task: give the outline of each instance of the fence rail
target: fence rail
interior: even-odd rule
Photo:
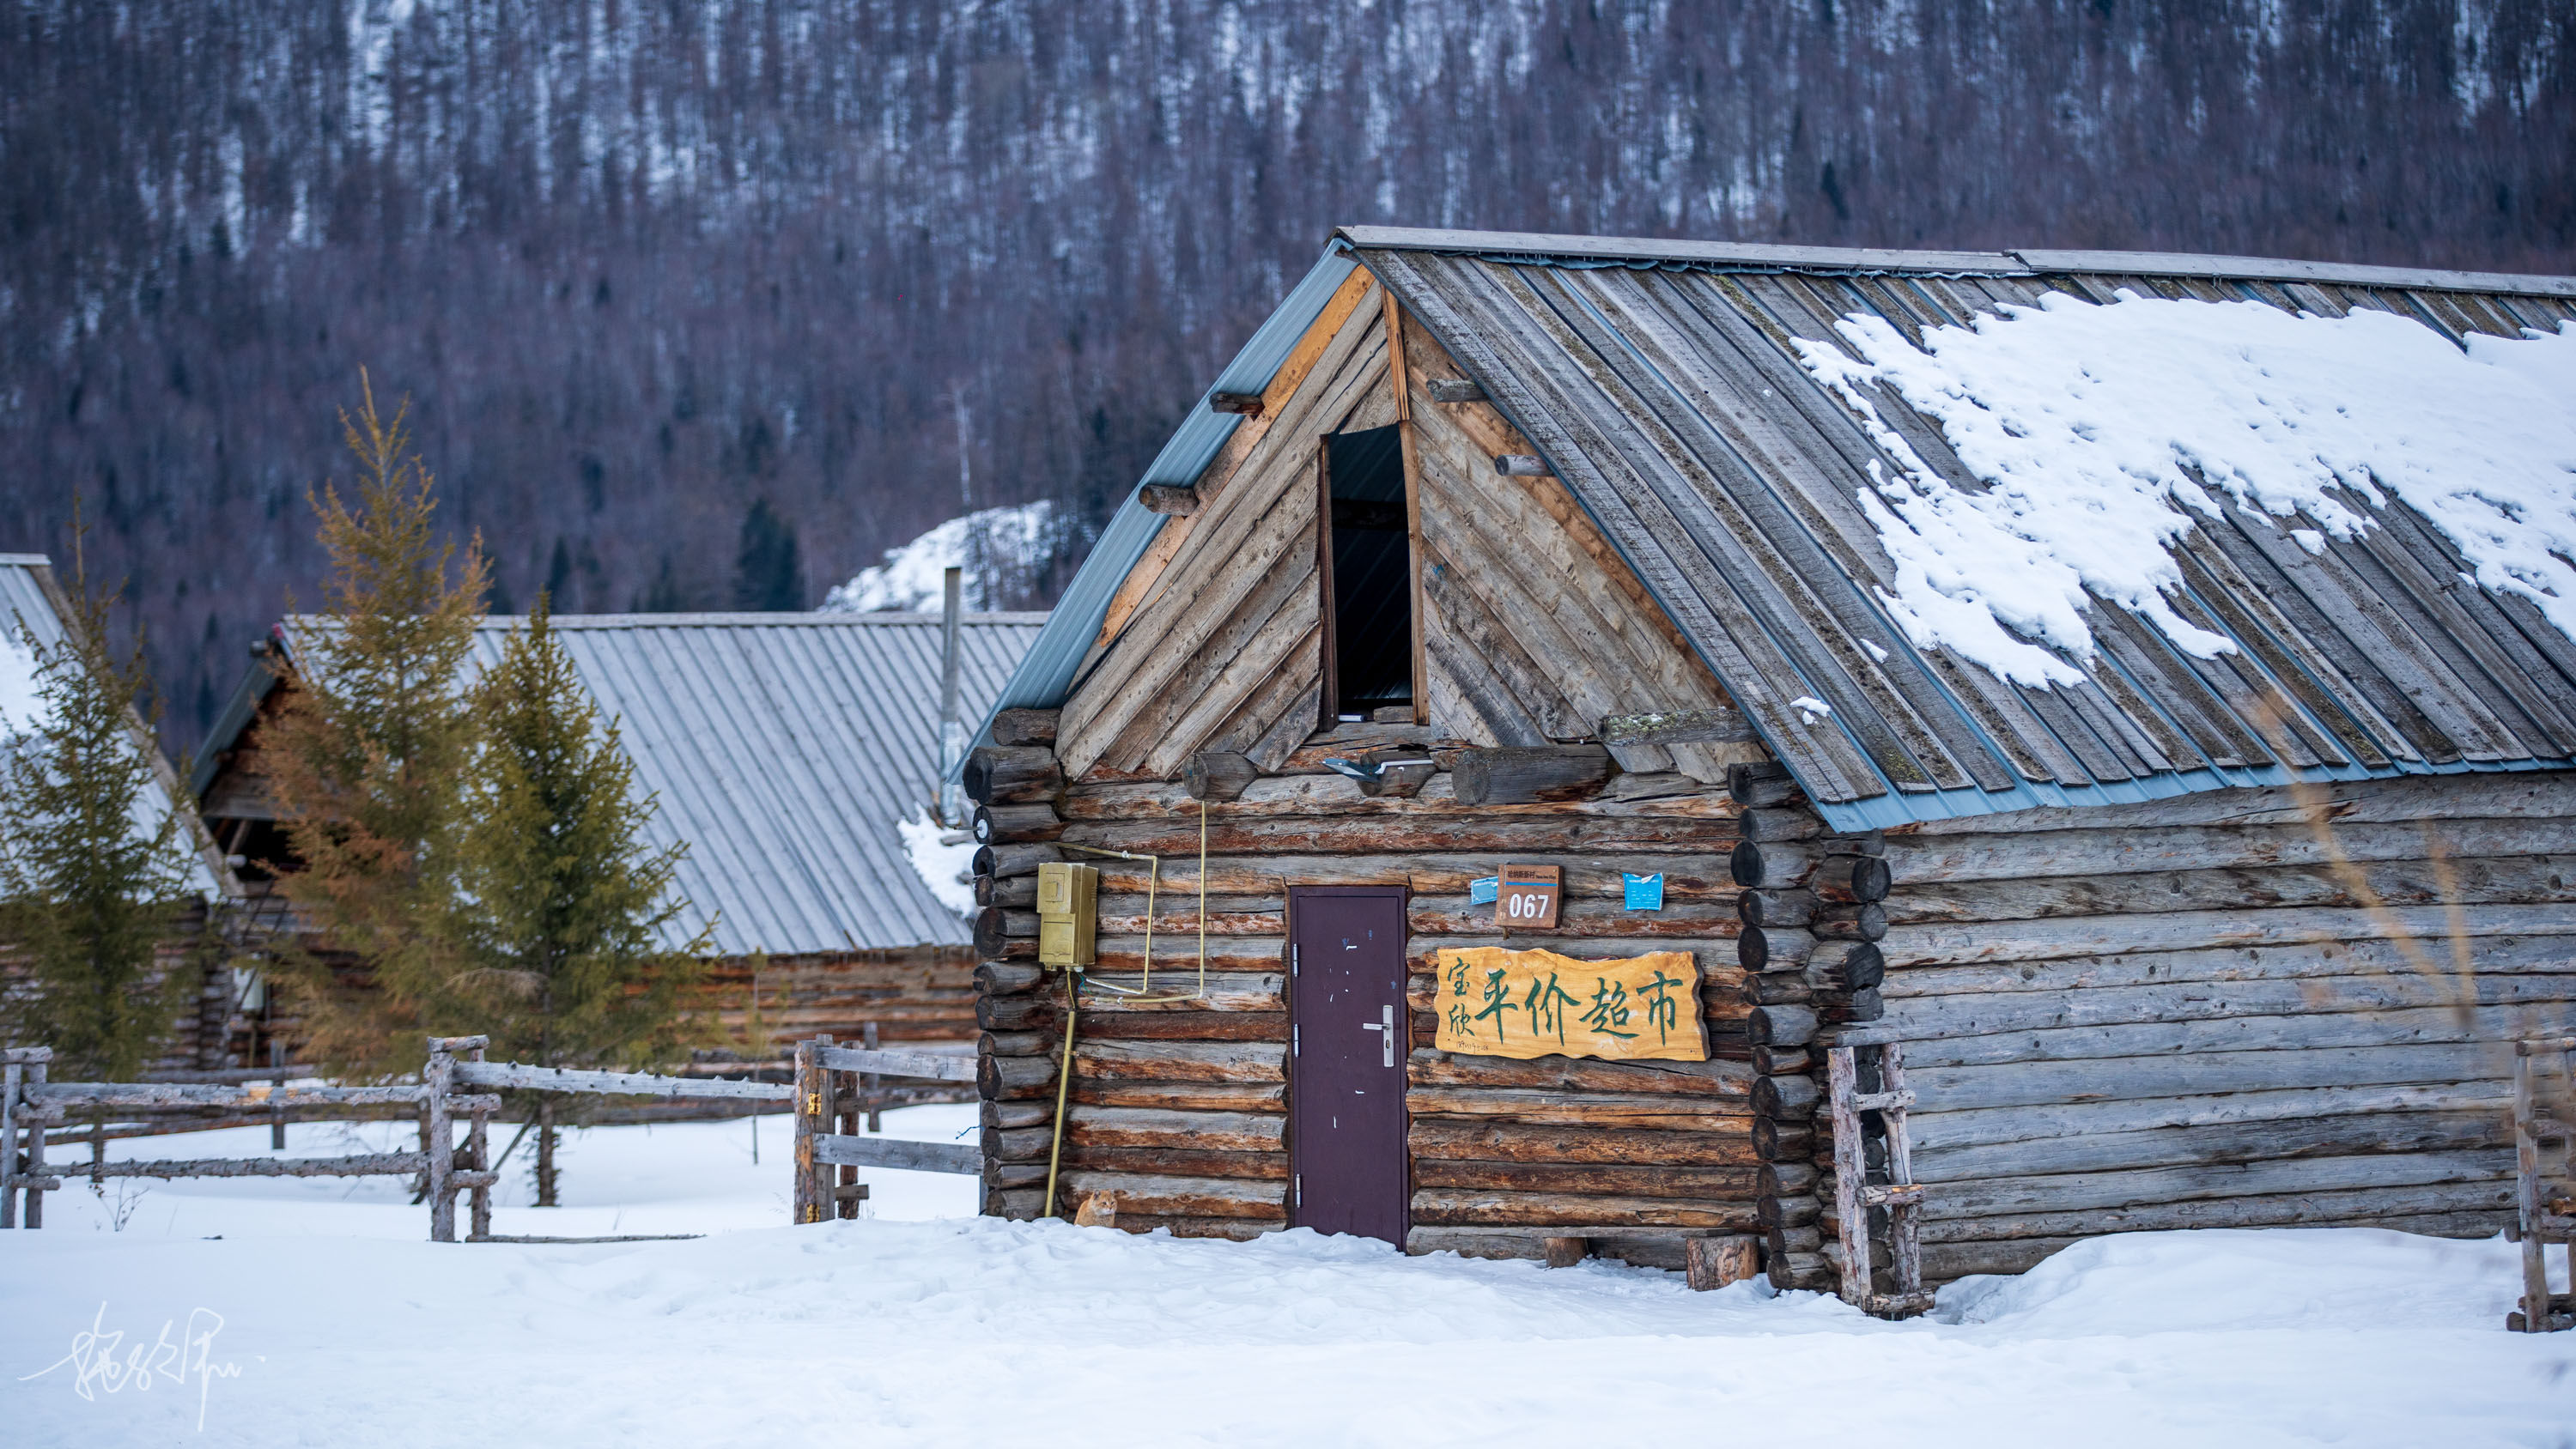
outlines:
[[[484,1060],[485,1036],[431,1038],[420,1084],[360,1087],[249,1082],[57,1083],[46,1080],[52,1053],[44,1048],[0,1049],[0,1229],[17,1227],[40,1228],[44,1195],[73,1178],[412,1176],[422,1179],[433,1241],[457,1241],[457,1196],[467,1196],[467,1242],[640,1241],[502,1236],[490,1233],[490,1191],[499,1178],[489,1152],[489,1124],[504,1104],[499,1090],[606,1096],[790,1103],[796,1127],[794,1217],[799,1224],[855,1215],[868,1190],[855,1179],[858,1167],[973,1174],[983,1170],[979,1145],[914,1141],[861,1134],[885,1107],[956,1098],[956,1087],[888,1087],[885,1078],[966,1084],[976,1076],[972,1057],[877,1050],[871,1025],[864,1046],[847,1048],[822,1037],[796,1046],[794,1083],[555,1068]],[[324,1107],[416,1107],[423,1121],[420,1151],[303,1159],[269,1158],[48,1162],[48,1131],[74,1109],[282,1109]],[[466,1119],[464,1141],[457,1141],[458,1117]]]

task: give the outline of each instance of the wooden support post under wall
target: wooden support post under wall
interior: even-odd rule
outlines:
[[[454,1059],[444,1038],[433,1038],[422,1078],[426,1089],[424,1146],[427,1153],[428,1200],[431,1210],[431,1242],[456,1242],[453,1177],[454,1169],[454,1133],[447,1100],[453,1084]]]
[[[802,1225],[826,1220],[825,1170],[817,1165],[815,1138],[822,1134],[823,1110],[826,1087],[816,1048],[829,1043],[828,1036],[796,1044],[794,1055],[792,1223]]]

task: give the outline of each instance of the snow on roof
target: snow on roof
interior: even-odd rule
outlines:
[[[1958,325],[1925,328],[1918,346],[1880,315],[1849,314],[1835,328],[1857,358],[1825,343],[1798,341],[1799,358],[1865,419],[1902,472],[1879,471],[1859,498],[1897,568],[1887,607],[1918,647],[1943,647],[2022,684],[2078,683],[2083,672],[2033,639],[2087,662],[2098,654],[2089,615],[2103,599],[2145,615],[2178,647],[2200,659],[2237,650],[2229,636],[2186,622],[2165,600],[2187,586],[2168,543],[2229,507],[2287,534],[2313,556],[2370,528],[2392,494],[2424,516],[2458,549],[2482,587],[2529,597],[2561,631],[2576,639],[2576,325],[2514,339],[2471,335],[2464,349],[2413,318],[2371,310],[2328,318],[2253,302],[2157,298],[2122,289],[2107,306],[2057,293]],[[1888,428],[1871,400],[1875,381],[1939,424],[1959,460],[1989,487],[1953,486]]]
[[[2431,271],[2272,259],[2087,252],[1927,252],[1347,227],[1211,388],[1258,393],[1354,261],[1373,274],[1540,452],[1833,825],[1852,830],[2045,806],[2112,804],[2288,779],[2576,766],[2576,647],[2566,635],[2565,480],[2546,471],[2565,431],[2576,278]],[[1166,521],[1128,498],[996,705],[1061,704],[1121,582]],[[1141,483],[1192,483],[1238,420],[1201,399]],[[2161,318],[2177,326],[2176,352],[2134,358],[2112,349]],[[2288,340],[2279,358],[2228,351]],[[2284,500],[2314,505],[2303,519],[2269,511]]]

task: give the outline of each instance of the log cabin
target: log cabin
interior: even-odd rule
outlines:
[[[2132,253],[1874,251],[1349,227],[1212,385],[1113,520],[1000,698],[973,752],[986,1212],[1237,1238],[1300,1225],[1469,1254],[1694,1264],[1699,1242],[1752,1240],[1776,1285],[1872,1294],[1845,1271],[1906,1201],[1921,1283],[2023,1269],[2078,1238],[2144,1229],[2354,1224],[2483,1237],[2510,1218],[2509,1037],[2576,1020],[2576,474],[2576,280]],[[1694,982],[1700,1039],[1642,1056],[1605,1006],[1671,952]],[[1085,969],[1049,964],[1040,891],[1047,870],[1096,868]]]
[[[136,840],[152,840],[175,811],[179,818],[170,865],[183,884],[175,919],[154,954],[160,972],[193,973],[198,982],[150,1068],[160,1071],[223,1065],[224,1030],[236,996],[236,984],[224,949],[207,949],[206,932],[223,928],[219,904],[240,889],[223,857],[194,812],[192,802],[137,711],[129,718],[137,749],[147,756],[152,770],[132,821]],[[0,554],[0,740],[36,727],[35,658],[26,648],[55,649],[80,627],[76,610],[44,554]],[[25,968],[0,941],[0,994],[17,989]]]
[[[974,1035],[973,955],[960,880],[929,881],[922,870],[940,851],[925,812],[938,793],[944,650],[941,614],[892,613],[557,615],[552,622],[602,715],[616,718],[639,785],[660,801],[650,845],[688,844],[676,883],[689,905],[669,929],[675,946],[713,925],[716,955],[707,976],[715,1027],[764,1059],[752,1027],[773,1048],[820,1033],[851,1040],[873,1023],[883,1040],[966,1040]],[[269,894],[287,853],[261,766],[261,733],[291,691],[278,669],[297,633],[291,619],[258,643],[251,669],[214,728],[192,782],[209,828],[238,861],[248,899],[284,925],[283,898]],[[958,618],[957,683],[962,718],[980,718],[1039,630],[1041,613],[966,613]],[[264,1061],[268,1031],[292,1029],[255,995],[237,1026],[236,1054]],[[476,632],[476,664],[496,662],[518,617],[490,616]]]

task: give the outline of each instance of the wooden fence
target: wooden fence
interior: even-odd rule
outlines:
[[[2514,1110],[2517,1157],[2517,1214],[2511,1235],[2521,1246],[2524,1290],[2516,1310],[2508,1314],[2507,1328],[2522,1332],[2562,1331],[2576,1326],[2576,1111],[2576,1071],[2571,1071],[2571,1057],[2576,1057],[2576,1036],[2517,1041],[2514,1083]],[[2543,1248],[2558,1243],[2569,1273],[2570,1293],[2551,1292]]]
[[[457,1242],[457,1197],[467,1198],[467,1242],[606,1241],[493,1235],[490,1194],[499,1174],[490,1157],[489,1123],[502,1107],[501,1090],[670,1099],[790,1101],[794,1112],[794,1223],[854,1216],[867,1191],[855,1178],[860,1166],[980,1174],[980,1146],[905,1141],[861,1134],[883,1109],[948,1093],[885,1085],[888,1079],[973,1082],[972,1058],[833,1045],[828,1037],[797,1044],[793,1084],[552,1068],[484,1060],[488,1037],[431,1038],[420,1084],[360,1087],[233,1083],[58,1083],[48,1081],[49,1048],[9,1048],[0,1055],[0,1228],[42,1227],[44,1193],[62,1189],[65,1179],[394,1175],[421,1178],[431,1215],[431,1241]],[[325,1106],[339,1108],[410,1107],[423,1121],[420,1150],[335,1157],[48,1162],[47,1131],[76,1109],[231,1109],[242,1112]]]

